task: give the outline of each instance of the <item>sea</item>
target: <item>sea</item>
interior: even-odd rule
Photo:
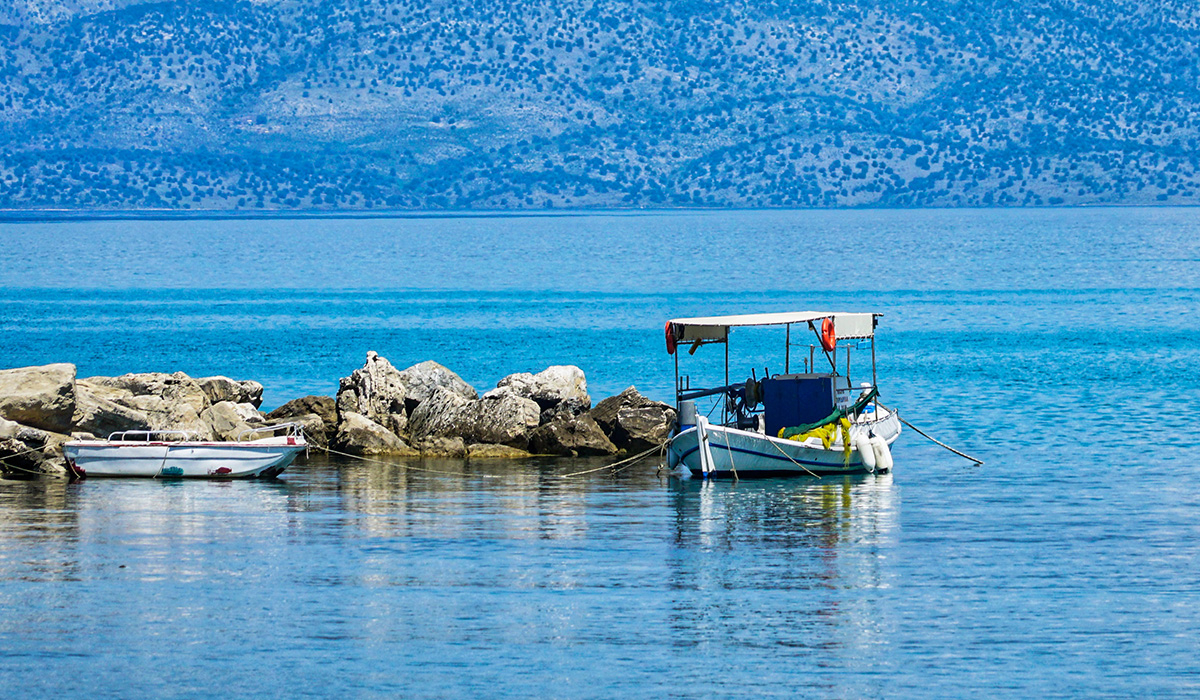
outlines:
[[[593,401],[633,386],[655,399],[673,400],[674,358],[664,350],[663,323],[678,317],[791,310],[878,311],[877,374],[882,399],[920,430],[984,462],[977,466],[907,429],[893,448],[895,471],[885,475],[706,482],[670,475],[652,460],[613,472],[604,460],[537,459],[500,463],[391,459],[370,463],[313,454],[273,481],[232,482],[0,480],[0,695],[5,697],[720,698],[1196,697],[1200,692],[1200,434],[1195,418],[1200,373],[1200,210],[1185,208],[1083,209],[622,212],[220,219],[138,218],[0,221],[0,368],[70,361],[82,377],[159,370],[260,380],[267,409],[306,394],[329,394],[374,350],[399,367],[436,359],[483,392],[507,374],[572,363],[585,371]],[[784,369],[785,340],[778,329],[737,329],[730,335],[731,380]],[[693,384],[722,383],[723,351],[706,345],[679,361]]]

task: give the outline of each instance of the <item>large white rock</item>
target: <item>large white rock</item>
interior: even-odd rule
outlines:
[[[398,435],[403,434],[407,425],[406,388],[400,376],[400,372],[393,367],[390,362],[373,351],[369,351],[363,367],[354,371],[351,376],[341,379],[336,401],[339,414],[355,413],[365,417]]]
[[[42,366],[18,368],[0,371],[0,417],[26,425],[58,433],[67,433],[71,431],[76,399],[75,388],[76,368],[73,364],[61,363]]]
[[[437,389],[446,389],[468,400],[479,398],[476,390],[455,373],[437,362],[425,361],[407,368],[400,373],[400,380],[406,388],[406,402],[410,416],[417,406],[432,396]]]
[[[585,410],[591,406],[585,375],[579,367],[567,365],[550,366],[537,374],[521,373],[509,375],[499,381],[496,388],[486,393],[485,397],[509,394],[532,400],[538,403],[542,410],[553,408],[564,401],[573,400],[581,403]]]

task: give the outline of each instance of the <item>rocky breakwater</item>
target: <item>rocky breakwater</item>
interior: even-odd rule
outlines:
[[[628,449],[660,444],[668,435],[674,420],[674,411],[667,405],[649,400],[632,388],[593,407],[583,371],[576,366],[553,366],[535,374],[523,373],[508,375],[481,396],[455,373],[432,360],[399,371],[380,355],[370,351],[364,366],[342,380],[335,404],[338,423],[332,442],[335,449],[357,455],[387,454],[477,458],[519,458],[535,454],[567,456],[614,455]]]
[[[676,419],[672,408],[642,396],[632,387],[593,406],[583,371],[574,366],[552,366],[540,372],[507,375],[482,396],[453,371],[431,360],[400,370],[375,352],[368,352],[365,364],[340,381],[336,397],[305,395],[264,414],[260,409],[263,384],[220,376],[193,378],[181,372],[128,374],[117,377],[76,377],[76,367],[67,363],[0,371],[0,470],[17,473],[66,471],[60,445],[73,438],[103,437],[125,430],[184,430],[203,440],[232,440],[247,429],[288,422],[300,423],[313,446],[358,456],[379,455],[468,458],[520,458],[535,455],[578,456],[615,455],[625,451],[642,451],[663,443]]]
[[[181,372],[128,374],[117,377],[77,378],[75,365],[65,363],[0,371],[0,472],[31,473],[63,473],[67,469],[60,445],[74,438],[107,437],[110,433],[131,430],[183,430],[193,432],[199,439],[231,440],[244,430],[270,422],[257,409],[261,405],[263,386],[256,381],[238,381],[222,376],[193,378]]]

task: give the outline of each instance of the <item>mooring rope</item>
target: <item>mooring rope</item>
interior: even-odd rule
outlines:
[[[607,469],[612,469],[615,473],[622,464],[627,466],[625,468],[642,459],[654,452],[662,450],[666,443],[665,442],[636,455],[614,463],[595,468],[561,475],[554,475],[560,478],[569,478],[597,472]]]
[[[6,456],[0,459],[0,463],[4,464],[7,468],[38,476],[48,476],[65,479],[69,479],[67,475],[50,472],[44,472],[30,469],[11,464],[7,459],[44,450],[44,447],[38,447],[15,453]]]
[[[899,421],[919,434],[940,446],[970,461],[974,462],[977,466],[984,464],[983,460],[980,460],[964,453],[941,442],[931,436],[897,415]]]

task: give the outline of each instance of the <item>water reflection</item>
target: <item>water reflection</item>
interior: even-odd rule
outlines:
[[[884,663],[882,656],[896,630],[889,608],[877,595],[892,583],[885,552],[892,548],[898,535],[898,501],[891,474],[879,475],[732,482],[724,481],[677,480],[672,482],[673,538],[677,548],[668,559],[674,596],[671,629],[674,642],[706,655],[733,648],[774,647],[788,654],[822,653],[839,657],[847,665]]]
[[[531,695],[558,671],[601,681],[605,670],[634,660],[667,675],[694,652],[711,656],[735,654],[750,666],[769,667],[779,658],[820,652],[828,661],[875,666],[895,633],[892,614],[873,594],[891,582],[883,550],[897,534],[897,497],[890,476],[706,483],[658,477],[651,467],[614,476],[604,471],[566,480],[561,475],[605,462],[537,460],[512,463],[386,460],[374,465],[314,458],[275,482],[40,481],[5,484],[0,493],[0,633],[37,629],[19,640],[20,653],[37,654],[62,647],[101,688],[120,686],[96,648],[123,648],[131,671],[144,662],[192,669],[189,649],[221,649],[231,673],[255,680],[254,650],[274,645],[290,650],[289,665],[311,683],[342,683],[321,675],[332,658],[357,670],[360,682],[399,662],[406,673],[429,673],[445,662],[467,668],[503,668],[515,652],[539,671],[518,686]],[[489,685],[470,675],[458,677],[460,694],[488,694]],[[291,689],[292,676],[274,676],[276,686]],[[686,675],[677,689],[697,695]],[[848,694],[876,694],[871,687],[855,687]],[[569,650],[591,649],[586,659]]]

